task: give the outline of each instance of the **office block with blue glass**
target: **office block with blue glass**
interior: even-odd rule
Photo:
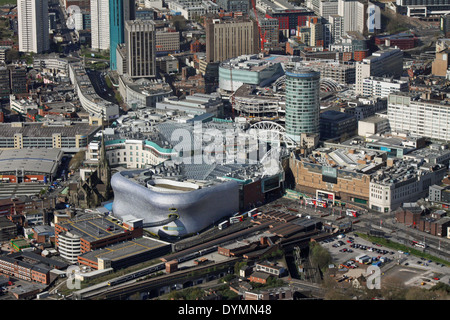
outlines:
[[[110,18],[110,70],[117,70],[116,53],[116,48],[118,44],[124,43],[124,31],[125,21],[135,19],[135,0],[110,0],[110,12],[109,10]]]

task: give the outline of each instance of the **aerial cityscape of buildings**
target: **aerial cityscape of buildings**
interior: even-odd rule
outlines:
[[[294,0],[0,0],[0,300],[321,300],[449,300],[450,287],[450,0]]]

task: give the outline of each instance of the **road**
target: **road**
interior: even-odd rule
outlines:
[[[105,79],[103,75],[105,73],[98,71],[89,69],[85,69],[88,75],[92,85],[97,94],[102,98],[110,102],[118,104],[117,99],[116,101],[114,90],[108,87],[106,83]]]

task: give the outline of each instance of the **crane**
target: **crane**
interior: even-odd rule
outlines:
[[[262,33],[261,28],[259,21],[256,7],[255,0],[252,0],[252,4],[254,13],[258,28],[260,39],[260,48],[261,52],[263,52],[265,51],[264,46],[265,42],[267,42],[266,37],[266,32],[268,31],[264,31],[264,34]]]

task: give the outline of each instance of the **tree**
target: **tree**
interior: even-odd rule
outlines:
[[[85,152],[84,150],[80,150],[73,156],[69,163],[69,169],[72,170],[77,170],[81,165],[85,158]]]
[[[186,28],[187,21],[184,17],[184,16],[179,15],[181,16],[172,16],[172,18],[171,19],[176,29],[176,31],[184,31]]]
[[[181,291],[173,291],[169,293],[168,298],[171,300],[197,300],[205,296],[205,291],[199,288],[188,288]]]
[[[8,64],[12,62],[12,61],[19,60],[20,58],[20,54],[17,50],[11,49],[6,52],[5,58],[5,62]]]
[[[315,264],[316,265],[323,271],[325,271],[328,267],[328,265],[332,262],[332,258],[329,252],[329,251],[322,247],[319,243],[315,242],[311,242],[310,245],[310,255],[311,263]]]
[[[239,275],[240,271],[242,267],[247,266],[247,262],[245,261],[239,261],[241,262],[236,262],[234,269],[234,273],[238,275]]]

